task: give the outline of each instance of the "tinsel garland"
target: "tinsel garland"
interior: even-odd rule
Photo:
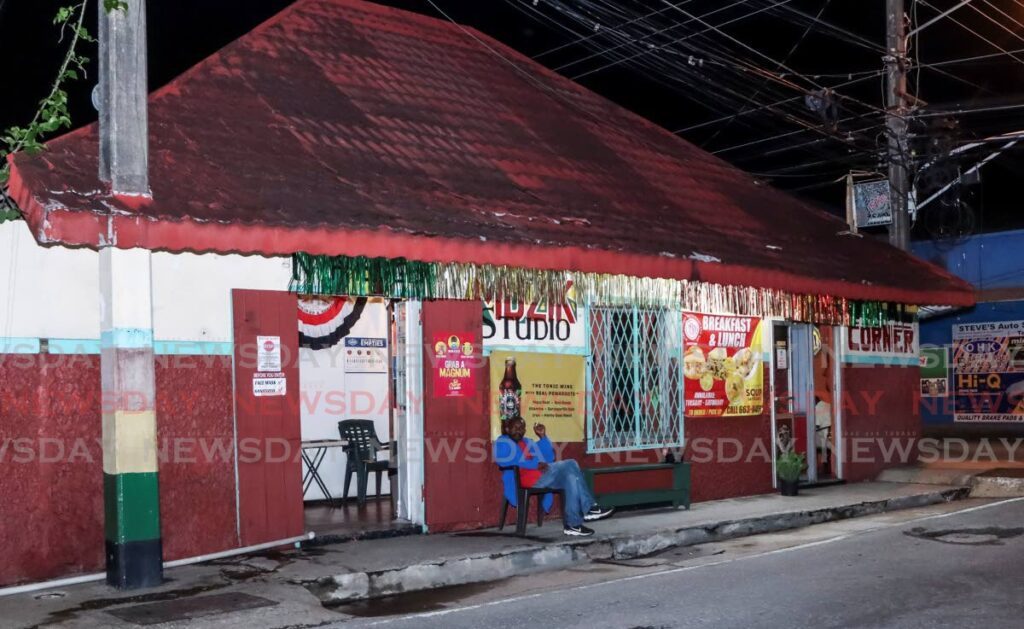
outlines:
[[[290,290],[297,293],[427,299],[513,299],[527,303],[541,302],[558,303],[564,301],[567,282],[571,278],[578,303],[593,306],[633,305],[643,307],[658,307],[704,312],[780,318],[810,323],[875,326],[890,320],[913,320],[917,308],[884,302],[848,300],[840,297],[803,295],[772,289],[713,284],[681,280],[635,277],[624,275],[556,271],[481,264],[424,262],[402,259],[310,255],[300,253],[293,256],[293,274]]]

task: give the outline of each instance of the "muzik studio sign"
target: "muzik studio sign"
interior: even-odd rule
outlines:
[[[577,305],[571,283],[567,289],[565,302],[552,304],[545,301],[529,304],[512,301],[492,301],[483,303],[483,340],[485,348],[534,348],[540,350],[570,352],[584,350],[585,342],[582,319],[583,308]]]

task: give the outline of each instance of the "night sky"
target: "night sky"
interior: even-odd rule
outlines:
[[[679,2],[692,17],[714,12],[704,23],[719,25],[728,37],[708,30],[660,0],[487,0],[433,0],[453,19],[473,26],[659,124],[717,154],[763,179],[841,211],[844,188],[831,182],[852,168],[873,171],[880,169],[874,153],[884,141],[881,128],[882,78],[872,77],[836,91],[850,99],[839,103],[839,122],[834,133],[811,130],[820,121],[799,100],[780,109],[764,109],[697,128],[692,127],[803,93],[752,74],[726,71],[720,60],[766,68],[803,85],[832,86],[880,69],[885,23],[884,0],[747,0],[692,0]],[[913,127],[917,150],[929,151],[929,141],[944,147],[1024,128],[1020,108],[948,117],[943,110],[1003,106],[1024,102],[1024,53],[1019,61],[1003,56],[942,67],[955,77],[927,69],[911,75],[911,91],[925,101],[923,121]],[[291,3],[287,0],[177,0],[148,3],[150,82],[154,90]],[[52,17],[67,0],[0,0],[0,49],[5,67],[0,125],[25,124],[48,89],[62,55]],[[1024,217],[1017,207],[1016,183],[1024,172],[1020,150],[1002,155],[983,170],[980,184],[961,187],[922,213],[913,233],[919,238],[1024,227]],[[986,0],[979,11],[957,11],[958,25],[947,19],[925,29],[910,52],[923,64],[1024,48],[1024,1]],[[94,66],[87,79],[68,85],[75,127],[96,120],[89,97],[96,75]],[[989,152],[995,143],[960,160],[944,158],[934,178],[920,180],[922,188],[933,187]],[[645,24],[666,30],[644,40],[648,51],[615,37]],[[917,6],[919,24],[956,4],[953,0],[922,0]],[[387,0],[381,3],[441,17],[428,0]],[[708,60],[707,66],[685,68],[687,57],[668,53],[682,45],[697,61]],[[797,77],[772,65],[782,61]],[[95,8],[90,13],[90,29],[95,33]],[[95,48],[84,52],[94,59]]]

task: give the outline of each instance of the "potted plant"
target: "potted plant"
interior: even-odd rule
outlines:
[[[779,481],[779,486],[781,494],[785,496],[796,496],[798,493],[798,484],[799,478],[806,465],[805,456],[801,454],[790,451],[782,454],[777,458],[776,465],[777,474]]]

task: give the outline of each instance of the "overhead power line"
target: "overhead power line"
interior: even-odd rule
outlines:
[[[907,33],[907,38],[912,37],[929,27],[942,20],[961,8],[969,4],[973,0],[962,0],[960,3],[934,17],[923,24],[918,26]]]
[[[961,21],[952,16],[946,15],[945,17],[954,23],[989,45],[1003,53],[1008,55],[1019,63],[1024,64],[1024,60],[1011,53],[997,43],[986,37]],[[935,11],[940,11],[936,7],[925,0],[917,0],[923,5]],[[985,16],[984,12],[980,12]]]
[[[609,63],[571,77],[575,81],[595,73],[600,72],[624,62],[632,61],[640,57],[658,52],[670,45],[676,45],[708,32],[710,28],[703,30],[675,40],[668,40],[663,44],[649,47],[642,51],[619,61]],[[725,7],[721,7],[698,17],[693,15],[687,23],[677,23],[672,27],[680,26],[712,16],[725,10],[747,2],[749,0],[740,0]],[[741,15],[720,24],[719,26],[729,25],[750,18],[767,9],[761,10]],[[794,0],[777,0],[773,6],[778,6]],[[665,9],[679,9],[674,4]]]
[[[553,53],[588,41],[600,35],[599,30],[574,40],[549,49],[537,54],[532,57],[534,60],[538,60]],[[636,17],[615,27],[620,29],[624,27],[660,14],[670,10],[673,7],[669,6],[658,9],[642,16]],[[675,4],[679,5],[688,4],[694,0],[683,0]]]
[[[783,104],[798,104],[804,95],[808,93],[807,88],[795,85],[782,75],[774,75],[766,70],[747,62],[730,61],[728,56],[721,58],[722,52],[712,52],[717,46],[702,42],[700,52],[706,53],[707,58],[724,67],[732,67],[735,71],[745,73],[762,80],[767,76],[777,83],[800,93],[801,97],[779,100]],[[651,54],[654,48],[663,53],[657,63],[662,63],[666,54],[678,55],[684,59],[688,56],[692,62],[693,56],[667,49],[671,45],[695,38],[702,39],[706,33],[728,22],[751,17],[751,12],[737,18],[706,28],[699,32],[658,45],[651,44],[640,52],[626,57],[619,56],[600,68],[608,67],[622,62]],[[850,143],[859,151],[876,149],[874,145],[857,147],[857,139],[841,135],[833,134],[822,128],[817,122],[809,123],[784,111],[778,110],[776,106],[759,104],[754,108],[759,111],[767,109],[786,120],[808,130],[817,132],[843,144]],[[723,86],[730,81],[727,74],[720,73],[715,75],[716,86],[720,87],[715,91],[717,96],[734,97],[739,103],[740,107],[750,107],[749,88],[734,89]],[[610,52],[636,42],[651,34],[643,33],[638,36],[630,33],[624,34],[602,27],[601,31],[609,36],[621,39],[622,43],[598,52]],[[693,78],[682,81],[691,88],[698,81],[702,83],[707,81],[707,76],[700,73],[695,73],[693,68],[687,68],[684,64],[675,65]],[[700,101],[707,94],[704,89],[687,92],[687,97]],[[575,10],[564,14],[569,19],[578,20],[581,14]],[[867,108],[879,111],[876,106],[853,99],[849,100],[859,102]],[[554,9],[561,3],[549,3]],[[524,9],[532,8],[528,3],[524,3]],[[790,71],[794,76],[803,77],[798,73]],[[772,6],[779,6],[782,2],[775,2]],[[699,21],[705,16],[694,16]],[[805,111],[801,104],[799,112]],[[656,28],[655,32],[666,30]],[[571,78],[581,78],[580,74]],[[588,15],[587,20],[595,19]],[[583,0],[584,4],[592,4]]]
[[[825,11],[831,3],[831,0],[826,0],[812,22],[806,26],[799,38],[795,41],[786,54],[783,59],[783,63],[788,63],[800,45],[815,28],[821,24],[821,18]],[[732,125],[735,120],[744,113],[750,109],[745,105],[737,114],[729,118],[727,122],[715,131],[713,135],[702,143],[702,146],[706,146]],[[751,99],[755,99],[759,96],[766,85],[766,81],[763,81]],[[780,69],[776,66],[775,70],[776,72]]]

